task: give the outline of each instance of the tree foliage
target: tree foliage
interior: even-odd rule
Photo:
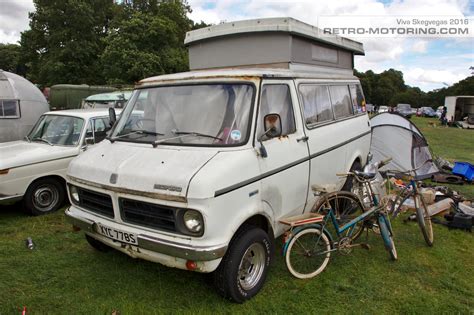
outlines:
[[[16,73],[20,75],[25,75],[25,70],[26,72],[25,65],[21,61],[21,46],[14,44],[0,44],[0,69],[10,72]]]
[[[373,71],[369,70],[364,73],[354,70],[354,74],[360,79],[367,103],[378,105],[386,105],[395,106],[399,103],[406,103],[411,105],[416,108],[420,107],[429,106],[435,108],[444,104],[444,100],[446,96],[461,95],[474,95],[474,76],[471,76],[457,83],[450,87],[436,90],[426,93],[422,91],[417,87],[412,87],[405,85],[402,72],[392,69],[390,69],[379,74],[375,74]]]
[[[104,82],[100,61],[98,57],[104,49],[103,38],[108,34],[108,25],[112,17],[112,9],[113,2],[109,0],[66,0],[62,1],[50,0],[34,0],[36,11],[30,14],[30,29],[22,33],[20,42],[22,47],[23,58],[27,61],[28,71],[27,75],[29,79],[47,85],[59,83],[71,83],[75,84],[86,83],[92,84]]]
[[[108,83],[132,83],[149,76],[184,71],[188,70],[188,57],[184,42],[185,33],[193,28],[193,23],[186,15],[190,9],[186,4],[176,1],[158,3],[154,1],[136,1],[131,4],[125,4],[118,8],[116,18],[113,22],[110,32],[104,40],[106,47],[101,56],[101,60]]]

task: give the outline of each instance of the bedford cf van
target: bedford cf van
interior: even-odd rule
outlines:
[[[145,259],[171,267],[212,274],[218,293],[237,302],[242,302],[257,294],[263,285],[274,253],[274,240],[286,230],[280,219],[309,211],[316,199],[311,190],[311,185],[332,185],[337,189],[343,188],[345,181],[335,175],[366,164],[370,142],[370,126],[360,82],[353,75],[353,54],[363,54],[362,44],[338,37],[321,36],[314,27],[289,18],[280,18],[237,22],[218,25],[188,33],[186,39],[190,55],[190,72],[146,78],[139,83],[107,140],[85,152],[71,163],[68,170],[68,188],[71,204],[65,213],[74,226],[83,230],[90,245],[99,250],[113,248],[133,257]]]

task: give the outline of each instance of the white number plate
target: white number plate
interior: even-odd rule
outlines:
[[[136,245],[138,245],[137,236],[136,234],[126,232],[113,228],[97,223],[97,232],[109,238],[125,243]]]

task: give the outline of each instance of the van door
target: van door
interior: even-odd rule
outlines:
[[[327,84],[309,83],[302,82],[298,86],[298,91],[301,96],[305,126],[308,139],[308,143],[310,154],[310,187],[313,185],[324,186],[331,185],[336,189],[340,189],[346,179],[337,176],[336,174],[346,172],[346,162],[347,144],[352,132],[348,127],[348,122],[344,116],[352,115],[352,111],[350,102],[350,98],[340,97],[343,101],[345,106],[337,106],[335,109],[332,103],[336,103],[337,91],[330,91],[332,89],[341,87],[347,89],[347,85],[337,86]],[[311,206],[314,202],[314,197],[310,194],[306,211],[309,211]]]
[[[255,147],[260,148],[259,139],[267,151],[267,157],[259,156],[259,164],[261,172],[261,200],[271,208],[276,223],[281,218],[302,213],[306,202],[308,191],[309,164],[308,159],[309,154],[303,125],[301,120],[296,93],[293,81],[283,80],[264,80],[262,85],[259,109],[257,117],[257,125],[255,141]],[[264,137],[264,117],[271,113],[275,113],[280,115],[282,126],[282,136],[274,138]],[[275,231],[277,235],[282,231]]]

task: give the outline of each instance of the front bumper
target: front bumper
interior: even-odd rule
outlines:
[[[200,261],[210,261],[222,258],[226,252],[228,246],[193,246],[185,245],[145,234],[138,234],[138,248],[139,248],[162,254],[187,260]],[[74,212],[73,214],[69,207],[65,213],[68,221],[73,225],[80,228],[90,234],[100,235],[96,233],[95,222],[87,218],[82,217]]]

